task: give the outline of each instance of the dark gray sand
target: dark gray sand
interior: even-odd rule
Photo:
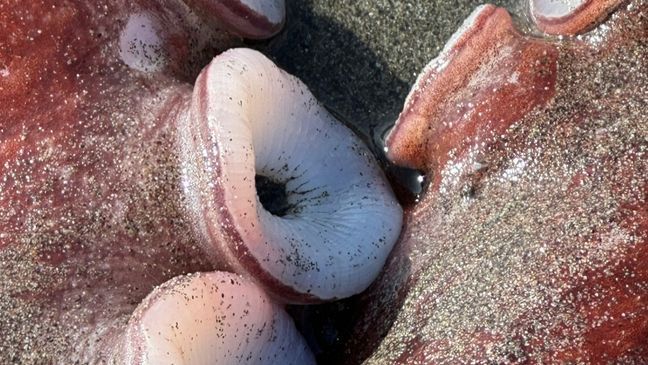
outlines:
[[[321,102],[365,136],[383,132],[386,125],[390,125],[396,120],[408,92],[420,70],[437,55],[445,43],[474,8],[484,2],[472,0],[457,1],[439,0],[406,1],[388,0],[287,0],[287,23],[284,31],[267,45],[258,45],[262,50],[276,61],[279,65],[305,82]],[[521,2],[513,0],[493,1],[515,13],[519,12],[514,7]]]

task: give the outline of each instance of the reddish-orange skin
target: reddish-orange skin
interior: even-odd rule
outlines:
[[[150,179],[172,179],[174,175],[154,166],[172,163],[171,144],[174,133],[173,106],[177,97],[190,90],[162,73],[154,77],[130,71],[116,56],[116,41],[129,8],[125,3],[73,1],[44,3],[33,1],[4,2],[0,14],[0,69],[6,70],[0,82],[0,230],[1,275],[5,285],[0,290],[2,312],[12,310],[0,322],[0,363],[41,363],[85,361],[106,356],[111,338],[117,333],[136,304],[155,286],[176,275],[211,268],[192,241],[189,227],[181,222],[179,194],[169,181],[152,187]],[[99,345],[90,338],[93,326],[106,330]],[[155,93],[166,89],[156,101]]]
[[[558,43],[524,38],[512,30],[502,10],[485,9],[477,29],[469,29],[456,45],[456,55],[442,71],[423,74],[388,141],[388,156],[396,162],[421,169],[428,178],[428,186],[416,205],[409,206],[401,239],[377,282],[360,300],[359,318],[347,349],[347,363],[382,364],[493,363],[530,364],[563,363],[614,364],[648,364],[648,164],[645,153],[645,99],[640,95],[647,79],[646,61],[635,56],[646,51],[645,5],[637,0],[631,10],[619,11],[606,25],[607,33],[593,35],[595,43]],[[520,68],[519,89],[498,95],[487,90],[506,86],[498,75],[511,69],[506,61],[491,66],[490,57],[512,42],[512,48],[526,50],[510,61],[515,65],[539,63],[537,68]],[[475,112],[463,117],[469,110],[456,110],[457,102],[469,99],[475,106]],[[478,73],[488,84],[468,83]],[[616,122],[628,122],[611,134]]]
[[[444,165],[450,153],[461,154],[472,140],[487,140],[501,133],[511,124],[537,106],[545,104],[553,96],[556,73],[557,51],[553,45],[527,38],[514,29],[509,14],[503,9],[487,5],[469,29],[463,34],[444,58],[449,65],[440,71],[433,69],[421,77],[423,81],[416,86],[387,141],[389,158],[397,164],[424,170],[436,169]],[[516,83],[501,82],[514,73],[520,74]],[[470,82],[476,83],[476,87],[467,87]],[[427,156],[436,156],[432,161]],[[468,102],[475,106],[469,108]]]
[[[186,0],[187,3],[198,9],[201,14],[214,14],[219,15],[216,20],[219,25],[224,28],[246,38],[255,39],[263,39],[268,38],[276,34],[282,29],[284,22],[274,23],[265,17],[252,11],[244,4],[236,0]]]

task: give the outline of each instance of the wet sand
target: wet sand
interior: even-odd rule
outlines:
[[[287,23],[283,32],[268,44],[256,45],[286,70],[302,79],[311,89],[318,99],[364,135],[379,134],[396,120],[408,92],[421,69],[436,56],[448,39],[475,7],[484,2],[473,0],[468,1],[428,0],[420,1],[366,0],[287,0]],[[495,1],[515,14],[521,12],[514,8],[519,2],[511,0]]]

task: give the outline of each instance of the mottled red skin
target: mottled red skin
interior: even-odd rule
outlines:
[[[534,109],[510,110],[518,102],[484,95],[480,85],[466,86],[467,75],[452,73],[439,82],[422,79],[429,88],[414,97],[401,115],[401,123],[388,139],[389,156],[398,162],[421,169],[429,177],[428,186],[419,203],[408,208],[402,237],[376,283],[360,299],[359,318],[346,351],[348,364],[513,363],[537,364],[554,363],[648,363],[648,166],[645,155],[645,101],[639,94],[645,78],[646,62],[635,57],[646,50],[640,41],[648,35],[645,20],[639,14],[647,8],[638,1],[632,11],[621,11],[607,24],[612,30],[600,44],[573,43],[543,46],[560,64],[549,69],[556,75],[534,79],[543,81],[555,79],[561,90],[536,97],[532,74],[516,93],[535,100]],[[487,109],[481,116],[450,128],[439,125],[455,114],[455,94],[475,95],[477,105]],[[531,158],[530,166],[523,167],[515,180],[502,179],[519,156]],[[547,296],[536,301],[537,307],[519,304],[536,289]],[[612,134],[607,130],[617,121],[633,121]],[[479,312],[483,307],[491,317],[472,317],[466,311]],[[470,72],[481,72],[488,62],[473,66]],[[492,247],[506,250],[496,255],[489,251]],[[533,279],[537,286],[523,282],[519,278]],[[546,253],[537,251],[541,244],[547,247]],[[526,260],[522,266],[513,265],[521,258]],[[492,54],[493,50],[482,49],[482,54]],[[462,320],[474,325],[460,326]],[[453,72],[452,62],[445,72]],[[504,72],[496,68],[487,72]],[[599,256],[591,252],[608,252]]]
[[[532,16],[538,28],[545,33],[553,35],[576,35],[587,31],[593,28],[598,24],[616,8],[624,0],[588,0],[568,15],[560,18],[549,18],[545,17],[540,14],[533,13]],[[550,1],[552,0],[535,0],[535,2]]]
[[[487,140],[501,133],[511,124],[537,106],[545,103],[553,96],[556,71],[557,51],[553,45],[525,37],[513,28],[509,14],[503,9],[488,5],[477,18],[474,25],[460,37],[447,56],[448,66],[440,71],[433,69],[423,76],[426,81],[420,83],[408,100],[396,126],[387,138],[388,157],[397,164],[419,169],[428,169],[430,164],[441,167],[450,157],[450,151],[454,150],[460,155],[473,140]],[[516,84],[501,82],[514,73],[520,74]],[[466,117],[466,111],[473,109],[473,113]],[[471,82],[477,83],[474,87],[466,87]],[[472,103],[476,108],[470,108],[467,103]],[[433,119],[435,123],[426,123]],[[431,162],[429,156],[435,156]]]
[[[180,80],[195,76],[202,67],[203,57],[221,47],[222,43],[207,44],[211,49],[197,49],[192,41],[197,25],[170,21],[183,18],[172,1],[71,1],[61,2],[10,1],[0,5],[0,198],[0,311],[0,363],[20,363],[85,362],[105,359],[133,309],[154,287],[175,276],[190,272],[211,270],[214,266],[195,242],[192,228],[186,221],[183,200],[179,185],[179,168],[176,153],[176,116],[191,96],[191,87]],[[129,15],[144,10],[169,23],[164,46],[171,62],[168,67],[153,74],[129,69],[119,58],[118,39]],[[212,40],[238,39],[215,29]]]

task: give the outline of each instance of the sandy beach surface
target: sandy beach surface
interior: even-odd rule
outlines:
[[[319,99],[331,110],[367,137],[380,136],[389,125],[393,124],[402,108],[405,97],[421,69],[439,53],[445,43],[474,8],[484,2],[472,0],[455,1],[441,0],[404,1],[388,0],[287,0],[287,23],[283,32],[268,44],[256,45],[286,70],[302,79]],[[504,0],[495,3],[508,9],[515,14],[521,13],[518,1]]]

